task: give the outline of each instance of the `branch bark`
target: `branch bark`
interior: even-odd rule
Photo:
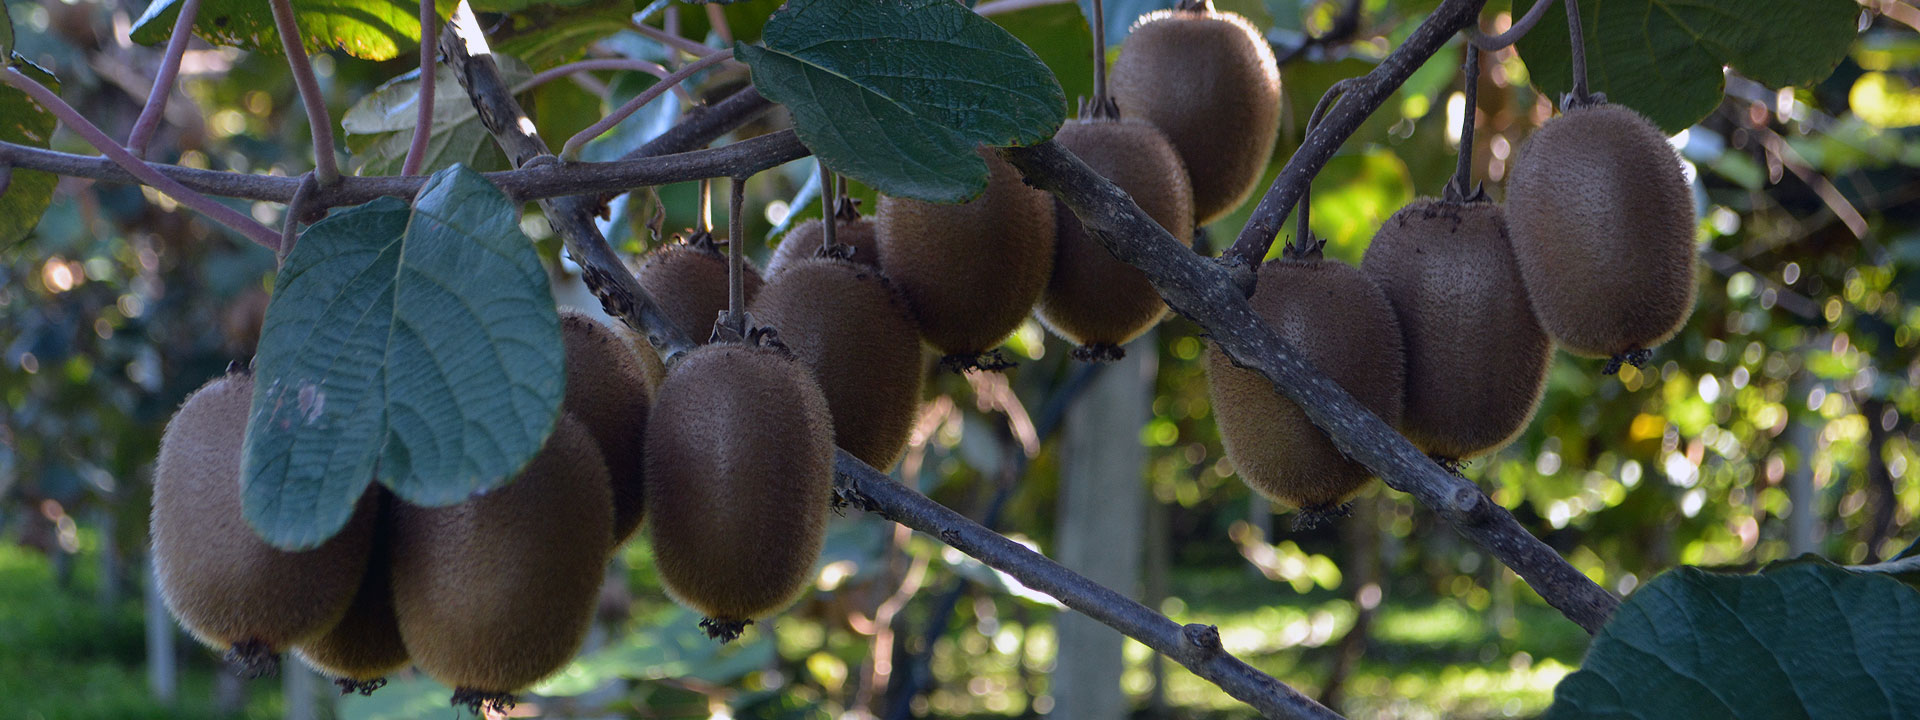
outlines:
[[[1130,197],[1051,140],[1033,147],[1007,149],[1006,157],[1031,183],[1056,195],[1112,254],[1144,271],[1171,308],[1198,323],[1235,364],[1260,372],[1325,430],[1340,450],[1377,473],[1390,487],[1410,494],[1440,514],[1462,534],[1494,555],[1529,583],[1544,599],[1589,633],[1597,632],[1618,606],[1619,600],[1587,578],[1522,526],[1472,482],[1446,472],[1299,355],[1255,314],[1233,271],[1190,252],[1136,206]]]

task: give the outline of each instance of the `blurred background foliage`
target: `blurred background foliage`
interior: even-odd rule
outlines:
[[[1700,209],[1699,301],[1689,325],[1644,368],[1603,378],[1598,361],[1556,357],[1544,406],[1520,441],[1464,470],[1596,582],[1622,593],[1679,563],[1740,571],[1808,551],[1848,564],[1884,560],[1912,541],[1920,505],[1920,352],[1920,37],[1912,4],[1876,0],[1852,53],[1824,83],[1781,91],[1731,75],[1719,110],[1678,137]],[[272,682],[238,685],[190,640],[171,650],[177,677],[155,676],[150,631],[172,632],[170,620],[142,612],[147,491],[162,423],[190,390],[250,354],[274,264],[271,254],[141,188],[65,179],[33,235],[0,251],[0,685],[10,715],[29,718],[268,717],[307,711]],[[1355,717],[1509,717],[1539,713],[1557,680],[1579,664],[1586,638],[1511,575],[1407,498],[1375,485],[1341,524],[1300,532],[1235,479],[1211,420],[1196,326],[1174,318],[1134,350],[1160,356],[1153,417],[1131,441],[1149,448],[1146,578],[1137,595],[1180,621],[1219,624],[1227,649]],[[1057,604],[935,542],[860,513],[836,519],[814,594],[725,649],[697,637],[691,616],[663,597],[642,539],[616,562],[591,648],[521,707],[561,716],[835,718],[856,710],[947,717],[1025,717],[1048,711]],[[1060,460],[1049,430],[1090,372],[1031,322],[1009,344],[1023,364],[1007,376],[937,377],[899,478],[1043,551],[1052,546]],[[1463,102],[1458,42],[1431,61],[1348,142],[1315,184],[1313,223],[1334,257],[1357,262],[1377,224],[1414,196],[1438,194],[1452,166]],[[155,148],[156,159],[196,167],[294,176],[311,166],[305,121],[281,60],[196,43]],[[144,100],[159,50],[125,40],[141,0],[9,1],[21,53],[60,75],[66,98],[111,133],[124,136]],[[586,55],[676,60],[628,28],[631,14],[694,39],[720,42],[721,30],[699,7],[587,0],[495,19],[496,46],[537,70]],[[1431,0],[1365,0],[1359,30],[1348,42],[1308,48],[1283,67],[1289,108],[1270,174],[1292,153],[1313,100],[1334,80],[1366,72],[1436,4]],[[1510,50],[1485,56],[1473,166],[1497,199],[1509,159],[1552,107],[1528,86],[1527,66]],[[1132,643],[1122,684],[1143,717],[1248,717],[1248,708]],[[1055,66],[1071,97],[1090,91],[1086,22],[1073,5],[1046,5],[994,16]],[[522,96],[547,136],[569,133],[654,82],[641,74],[594,73]],[[747,246],[761,259],[790,223],[819,214],[805,160],[749,183]],[[635,255],[695,221],[697,189],[689,183],[620,198],[607,224],[611,238]],[[332,52],[315,58],[333,118],[378,116],[382,83],[407,83],[414,57],[372,63]],[[1332,25],[1344,1],[1220,0],[1264,27],[1281,54]],[[399,718],[451,712],[429,680],[405,676],[380,694],[322,705],[341,718]],[[603,139],[589,157],[614,157],[672,123],[683,108],[671,95]],[[566,303],[585,299],[534,207],[524,226],[543,245]],[[751,41],[775,2],[755,0],[718,9],[730,37]],[[383,167],[393,144],[349,134],[356,167]],[[699,77],[695,93],[716,98],[746,81],[740,70]],[[1209,228],[1201,248],[1216,252],[1245,222],[1246,208]],[[1111,2],[1115,16],[1158,7],[1156,0]],[[263,202],[242,208],[271,225],[281,208]],[[460,159],[494,170],[501,157],[483,152]],[[63,130],[56,149],[92,152]],[[1501,27],[1506,2],[1492,1],[1486,18]],[[779,127],[778,111],[741,134]]]

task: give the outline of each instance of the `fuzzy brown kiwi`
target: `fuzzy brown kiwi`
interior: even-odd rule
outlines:
[[[895,462],[908,441],[916,416],[924,378],[920,341],[904,301],[877,268],[831,257],[800,259],[776,274],[749,308],[755,320],[779,328],[779,337],[810,369],[826,399],[831,413],[835,444],[883,472]]]
[[[826,399],[805,366],[778,348],[719,342],[690,351],[669,373],[658,394],[648,426],[646,460],[651,521],[647,525],[661,582],[671,598],[704,615],[709,634],[724,640],[734,638],[746,624],[785,608],[805,590],[822,547],[832,488],[833,430]]]
[[[1155,325],[1168,309],[1142,271],[1116,258],[1086,232],[1077,216],[1055,200],[1056,255],[1052,275],[1038,305],[1036,314],[1051,330],[1082,347],[1075,354],[1080,358],[1117,357],[1121,346]],[[1160,132],[1144,121],[1092,119],[1065,123],[1054,139],[1127,193],[1151,217],[1184,245],[1191,245],[1194,225],[1191,187],[1178,153]]]
[[[983,148],[977,151],[988,164],[990,177],[984,194],[967,203],[948,205],[881,196],[876,214],[880,266],[912,307],[923,339],[949,356],[977,356],[997,346],[1020,325],[1035,304],[1050,277],[1054,254],[1053,200],[1044,192],[1025,186],[1018,172],[995,154]]]
[[[241,515],[241,459],[253,387],[251,376],[231,373],[210,382],[192,394],[170,420],[162,437],[153,489],[151,527],[156,573],[164,603],[181,624],[201,642],[223,652],[248,675],[265,674],[276,668],[277,654],[294,644],[323,634],[345,614],[362,581],[371,549],[376,508],[371,494],[364,496],[344,528],[316,549],[298,552],[281,551],[263,541]]]
[[[1207,1],[1194,9],[1167,9],[1142,15],[1134,24],[1109,75],[1110,92],[1123,118],[1141,119],[1159,128],[1179,151],[1191,179],[1195,222],[1204,225],[1234,210],[1253,192],[1272,152],[1279,130],[1280,79],[1275,58],[1263,35],[1244,17],[1236,13],[1215,11]]]
[[[453,506],[429,509],[396,502],[393,516],[391,556],[394,611],[401,636],[416,665],[429,676],[455,689],[454,702],[472,707],[510,705],[511,693],[563,667],[579,648],[591,624],[612,539],[612,499],[608,474],[593,438],[583,424],[564,412],[542,449],[511,483]]]
[[[308,666],[333,680],[344,694],[354,691],[366,696],[386,684],[386,676],[405,667],[410,659],[400,634],[393,605],[389,556],[392,496],[376,484],[370,491],[380,497],[380,519],[376,524],[373,550],[362,582],[344,616],[327,633],[294,646],[295,655]]]
[[[1515,261],[1501,207],[1488,201],[1458,203],[1424,197],[1406,206],[1386,221],[1367,249],[1360,268],[1379,286],[1394,309],[1404,343],[1406,360],[1405,405],[1399,428],[1419,449],[1442,459],[1461,460],[1502,448],[1526,428],[1543,393],[1553,345],[1534,316]]]
[[[1281,259],[1267,262],[1259,269],[1256,290],[1250,301],[1263,320],[1306,359],[1386,423],[1399,421],[1404,389],[1404,354],[1400,331],[1386,296],[1357,269],[1338,261]],[[1217,348],[1209,348],[1208,364],[1210,397],[1225,450],[1244,482],[1267,497],[1293,505],[1313,516],[1331,512],[1366,485],[1373,473],[1344,456],[1296,404],[1276,391],[1271,383],[1252,370],[1237,367]]]
[[[719,312],[727,310],[729,292],[727,259],[710,238],[697,234],[688,242],[665,244],[650,252],[637,274],[638,283],[654,298],[668,318],[697,344],[707,343]],[[765,282],[751,263],[745,263],[742,279],[745,296],[750,301]]]
[[[567,309],[559,313],[567,368],[564,409],[585,426],[596,442],[611,478],[613,497],[613,537],[615,545],[623,544],[641,524],[644,514],[643,460],[645,427],[650,394],[643,368],[631,344],[599,321],[577,310]]]
[[[767,276],[771,278],[798,261],[815,257],[823,244],[824,227],[820,219],[812,219],[800,224],[787,233],[775,250],[768,264]],[[879,266],[876,229],[872,220],[863,217],[837,223],[835,243],[851,247],[852,253],[847,259],[857,263],[875,267]]]
[[[1696,256],[1693,200],[1678,157],[1663,133],[1642,115],[1624,106],[1600,104],[1570,110],[1536,130],[1515,158],[1507,183],[1506,213],[1513,250],[1536,316],[1552,339],[1576,355],[1635,361],[1679,331],[1692,311]]]

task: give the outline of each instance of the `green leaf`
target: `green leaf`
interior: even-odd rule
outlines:
[[[1725,84],[1723,67],[1729,66],[1755,81],[1774,87],[1811,84],[1827,77],[1845,56],[1856,34],[1860,6],[1853,0],[1613,0],[1580,3],[1590,89],[1643,113],[1668,133],[1676,133],[1706,117],[1719,105]],[[1555,9],[1517,44],[1534,86],[1556,99],[1571,88],[1570,36],[1561,10]]]
[[[534,4],[509,16],[501,28],[489,32],[489,40],[495,52],[514,56],[536,70],[546,69],[580,58],[589,46],[627,28],[635,9],[632,0],[588,0],[582,3],[552,3]]]
[[[410,146],[418,112],[419,75],[416,71],[388,81],[355,103],[341,119],[345,142],[352,155],[354,172],[363,175],[398,175]],[[421,172],[430,174],[460,163],[478,171],[510,169],[507,160],[490,136],[451,68],[437,64],[432,129]],[[506,56],[495,55],[505,79],[511,84],[528,78],[524,68]]]
[[[1581,669],[1560,682],[1546,718],[1715,718],[1732,717],[1913,718],[1920,703],[1920,599],[1920,594],[1887,577],[1848,571],[1814,559],[1778,564],[1756,575],[1721,575],[1684,567],[1659,577],[1629,598],[1595,640]]]
[[[1103,0],[1102,10],[1105,23],[1104,41],[1108,48],[1119,46],[1127,37],[1133,25],[1140,16],[1159,10],[1174,8],[1178,0]],[[1093,18],[1092,0],[1079,0],[1076,4],[1083,16],[1084,21],[1090,26]]]
[[[31,233],[50,204],[57,179],[52,173],[10,167],[0,194],[0,250],[11,250]],[[40,106],[24,93],[10,86],[0,84],[0,140],[45,149],[58,123],[53,114]],[[12,67],[58,93],[60,85],[55,77],[17,54],[9,54]]]
[[[951,0],[793,0],[769,20],[764,32],[765,47],[738,45],[735,54],[752,68],[755,85],[768,97],[789,107],[800,139],[830,168],[890,194],[940,202],[961,202],[978,194],[985,186],[987,171],[972,149],[981,144],[1000,146],[1037,143],[1051,136],[1065,118],[1066,102],[1058,81],[1034,53],[1000,27]]]
[[[4,2],[0,2],[0,67],[6,67],[10,62],[13,54],[14,38],[14,30],[10,16],[10,12]]]
[[[315,547],[342,527],[368,482],[376,478],[411,504],[445,506],[508,482],[537,451],[557,420],[563,379],[557,315],[545,271],[519,226],[516,206],[483,177],[459,165],[432,176],[411,209],[390,197],[336,214],[306,230],[277,277],[256,360],[256,384],[243,463],[245,517],[269,543],[290,550]]]
[[[293,8],[303,44],[310,54],[336,48],[358,58],[381,61],[419,50],[419,3],[414,0],[293,0]],[[204,0],[194,20],[194,33],[208,42],[276,55],[283,53],[269,3],[265,0]],[[182,0],[153,0],[131,30],[132,41],[151,45],[168,41]],[[448,18],[457,0],[435,0],[441,21]]]
[[[1070,99],[1092,96],[1093,79],[1091,31],[1087,20],[1072,5],[1052,4],[993,15],[991,19],[1028,47],[1049,67],[1062,87],[1064,96]]]

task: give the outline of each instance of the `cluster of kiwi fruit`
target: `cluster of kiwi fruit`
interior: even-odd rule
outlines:
[[[476,709],[511,704],[512,693],[563,667],[587,635],[607,560],[652,515],[650,538],[670,594],[734,634],[747,622],[780,610],[803,588],[824,538],[835,439],[826,400],[804,365],[776,343],[751,347],[726,341],[701,347],[665,374],[636,348],[636,338],[574,311],[562,311],[560,321],[567,363],[562,413],[541,451],[507,485],[450,507],[414,507],[372,484],[345,528],[316,549],[289,553],[266,544],[242,518],[240,467],[254,379],[239,368],[197,390],[174,415],[163,436],[153,497],[153,548],[162,597],[184,627],[251,675],[269,673],[287,650],[349,691],[370,692],[408,663],[455,689],[454,702]]]
[[[1534,133],[1514,161],[1504,208],[1457,178],[1443,198],[1420,198],[1395,213],[1373,238],[1358,270],[1288,248],[1287,257],[1262,265],[1252,303],[1257,313],[1311,362],[1423,451],[1448,467],[1504,447],[1524,430],[1541,400],[1553,344],[1577,355],[1610,358],[1606,371],[1644,362],[1648,349],[1673,336],[1691,313],[1694,271],[1692,198],[1676,153],[1652,122],[1630,109],[1591,99],[1576,103]],[[1342,454],[1258,374],[1232,365],[1217,349],[1210,354],[1210,386],[1223,442],[1244,480],[1265,495],[1301,508],[1304,523],[1337,511],[1372,475]]]

